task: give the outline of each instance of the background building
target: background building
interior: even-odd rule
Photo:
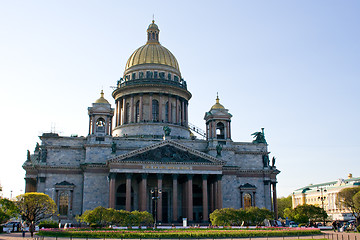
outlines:
[[[346,221],[350,220],[354,218],[351,212],[347,209],[336,204],[337,195],[342,189],[352,187],[360,186],[360,178],[353,178],[352,174],[349,174],[347,179],[339,179],[336,181],[318,184],[312,184],[299,189],[295,190],[292,195],[292,203],[293,209],[299,205],[307,204],[311,205],[315,205],[319,207],[323,207],[329,216],[330,219],[335,220],[339,220]]]
[[[157,220],[164,223],[179,222],[184,216],[191,222],[207,222],[211,211],[224,207],[245,208],[252,206],[264,207],[277,212],[276,195],[276,177],[280,171],[275,168],[275,158],[270,162],[264,131],[253,133],[255,140],[251,142],[233,142],[231,132],[231,114],[220,102],[219,96],[204,117],[206,130],[204,131],[188,122],[188,107],[191,96],[174,55],[159,43],[159,27],[152,21],[147,30],[147,43],[134,51],[127,61],[123,77],[118,82],[112,94],[115,101],[114,109],[102,94],[88,109],[89,121],[89,131],[86,137],[64,137],[54,133],[44,133],[40,138],[42,143],[36,146],[34,153],[30,154],[23,166],[26,171],[26,192],[36,191],[46,193],[54,199],[58,206],[59,218],[69,220],[89,209],[101,206],[119,209],[148,211],[154,213],[157,203]],[[159,193],[159,199],[153,202],[152,198],[154,193]],[[202,139],[197,139],[194,134],[199,135]]]

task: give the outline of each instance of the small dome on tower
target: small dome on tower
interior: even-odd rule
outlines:
[[[153,22],[149,25],[148,30],[151,29],[157,29],[159,32],[158,26],[156,25],[154,20],[151,21]]]
[[[95,103],[102,103],[109,104],[109,102],[104,98],[104,94],[102,89],[101,91],[101,95],[100,98],[95,101]]]
[[[223,105],[219,103],[219,98],[217,94],[216,102],[211,108],[211,110],[216,109],[225,109]]]

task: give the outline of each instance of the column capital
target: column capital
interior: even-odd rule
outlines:
[[[216,179],[218,180],[222,180],[222,175],[216,175]]]
[[[116,177],[116,173],[109,173],[108,177],[109,181],[111,179],[115,179]]]
[[[146,173],[142,173],[141,176],[142,179],[147,179],[148,174]]]
[[[176,179],[178,179],[179,175],[177,174],[172,174],[172,178],[175,180]]]
[[[202,174],[202,180],[207,180],[208,178],[208,174]]]
[[[157,179],[163,179],[164,174],[160,173],[157,173]]]
[[[192,180],[192,179],[194,175],[195,174],[186,174],[188,180]]]
[[[131,173],[127,173],[125,174],[126,178],[127,179],[131,179],[133,174]]]

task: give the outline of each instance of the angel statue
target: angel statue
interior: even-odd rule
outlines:
[[[264,128],[260,128],[262,129],[262,132],[256,132],[250,135],[254,136],[255,140],[254,138],[253,143],[263,143],[267,144],[266,139],[265,141]]]

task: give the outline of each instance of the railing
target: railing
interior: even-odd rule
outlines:
[[[118,83],[117,87],[119,88],[127,86],[137,85],[146,84],[161,84],[179,87],[187,90],[187,86],[186,81],[182,79],[177,81],[164,79],[156,78],[158,79],[152,78],[144,78],[142,79],[124,80],[122,80],[118,81]]]
[[[200,128],[189,122],[188,121],[188,126],[189,130],[190,130],[198,134],[204,138],[206,138],[206,132]]]

